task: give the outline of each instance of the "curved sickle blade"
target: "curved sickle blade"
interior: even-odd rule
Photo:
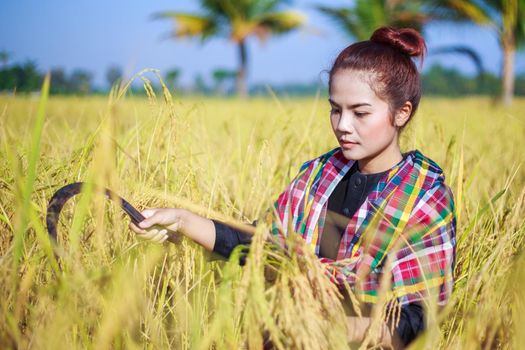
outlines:
[[[74,196],[80,193],[85,183],[81,182],[77,182],[65,186],[56,191],[49,202],[47,209],[46,221],[48,233],[52,239],[56,242],[57,238],[57,225],[60,212],[67,201]],[[146,218],[128,202],[108,189],[104,189],[105,196],[110,199],[117,200],[122,208],[131,219],[132,222],[137,225]]]

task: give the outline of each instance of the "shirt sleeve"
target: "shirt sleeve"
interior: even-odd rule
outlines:
[[[397,325],[394,329],[394,331],[397,336],[399,340],[405,347],[413,341],[425,328],[424,315],[424,311],[423,306],[419,303],[415,302],[401,306],[399,321]]]
[[[239,245],[251,245],[252,236],[251,235],[240,230],[234,228],[220,221],[216,220],[212,220],[215,226],[216,236],[215,243],[213,248],[213,252],[225,258],[229,258],[233,250]],[[244,265],[244,257],[241,257],[240,265]],[[256,224],[256,220],[252,225],[255,226]],[[248,249],[242,252],[247,253]]]

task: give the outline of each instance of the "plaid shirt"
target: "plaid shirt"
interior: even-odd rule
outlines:
[[[445,304],[453,288],[452,270],[455,259],[455,211],[452,192],[444,182],[443,172],[438,165],[419,151],[409,151],[404,160],[395,166],[379,182],[350,220],[343,234],[336,259],[320,258],[332,280],[341,286],[346,281],[364,302],[377,302],[379,283],[384,278],[389,278],[391,285],[389,298],[397,298],[401,305],[435,296],[439,304]],[[275,206],[279,219],[272,222],[272,232],[282,245],[289,230],[300,235],[318,256],[326,216],[328,199],[335,187],[356,161],[345,159],[339,147],[325,154],[304,164],[299,173],[277,200]]]

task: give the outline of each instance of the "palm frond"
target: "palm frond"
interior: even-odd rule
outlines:
[[[410,27],[420,31],[423,27],[423,25],[432,19],[432,14],[425,11],[424,4],[422,1],[389,0],[357,0],[352,8],[332,8],[318,5],[317,9],[332,19],[346,32],[352,37],[361,40],[369,39],[373,32],[378,28],[385,25],[399,27]]]
[[[307,19],[305,15],[296,11],[280,11],[282,12],[269,13],[262,16],[259,20],[259,25],[267,28],[273,33],[278,34],[285,33],[291,30],[298,28],[302,26],[306,23]]]
[[[438,11],[442,11],[444,17],[448,17],[448,19],[460,21],[469,20],[481,25],[489,25],[493,22],[493,18],[487,9],[479,3],[474,1],[456,0],[440,0],[435,2]]]
[[[355,16],[352,10],[348,8],[333,8],[322,6],[317,6],[317,9],[328,17],[338,26],[351,37],[358,40],[364,40],[368,38],[367,34]]]
[[[256,32],[256,30],[258,23],[253,21],[249,21],[238,19],[231,22],[231,31],[230,38],[235,42],[240,42],[242,41],[252,34]]]
[[[433,50],[428,53],[432,55],[439,54],[459,54],[465,56],[471,60],[476,67],[478,77],[483,76],[484,70],[483,64],[482,60],[480,56],[476,51],[469,47],[461,45],[457,46],[452,46],[440,47]]]
[[[231,21],[236,20],[251,21],[259,17],[263,14],[276,11],[278,6],[284,3],[288,3],[291,1],[285,0],[201,0],[202,8],[206,10],[209,15],[222,17]]]
[[[199,37],[204,40],[218,32],[219,28],[218,21],[211,17],[186,13],[169,11],[158,13],[153,15],[153,18],[158,19],[170,19],[175,21],[175,30],[173,34],[176,37]]]
[[[253,34],[262,42],[265,42],[270,35],[276,35],[283,34],[300,27],[306,23],[307,19],[303,14],[293,11],[285,11],[283,12],[269,13],[250,23],[254,26],[250,28],[250,32],[244,34],[245,36]]]
[[[231,39],[236,42],[240,42],[252,34],[257,36],[261,41],[265,41],[269,35],[283,34],[295,29],[305,24],[306,22],[306,17],[301,13],[293,11],[282,11],[284,12],[279,12],[264,14],[259,18],[251,20],[245,20],[237,19],[231,23]]]

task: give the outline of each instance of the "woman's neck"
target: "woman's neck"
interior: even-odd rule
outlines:
[[[371,174],[380,173],[390,169],[400,162],[403,158],[403,157],[398,144],[396,142],[394,145],[386,149],[379,154],[372,157],[360,159],[358,162],[359,171],[363,174]]]

